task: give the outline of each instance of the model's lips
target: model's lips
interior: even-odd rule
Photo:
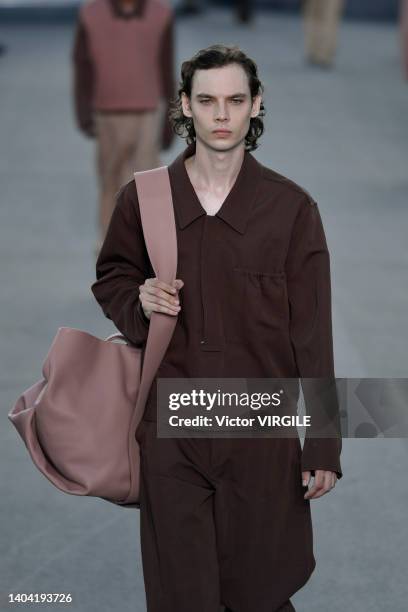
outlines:
[[[231,134],[231,131],[230,130],[220,129],[218,130],[214,130],[213,133],[218,134]]]

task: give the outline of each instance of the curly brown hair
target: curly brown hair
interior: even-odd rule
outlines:
[[[173,129],[176,134],[186,139],[187,145],[195,142],[196,136],[193,119],[183,114],[181,99],[181,94],[185,93],[191,99],[192,81],[195,71],[199,69],[207,69],[225,66],[234,63],[238,64],[243,67],[247,75],[252,99],[257,95],[263,93],[264,89],[262,84],[258,77],[257,65],[237,46],[228,46],[220,44],[215,44],[199,51],[189,60],[183,62],[181,68],[181,80],[179,84],[178,96],[170,105],[168,116]],[[257,142],[264,130],[264,126],[262,118],[265,114],[264,102],[261,102],[260,111],[257,117],[251,117],[249,129],[245,138],[245,150],[254,151],[258,146]]]

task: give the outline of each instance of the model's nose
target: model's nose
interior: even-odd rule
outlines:
[[[219,120],[224,120],[228,118],[228,114],[226,105],[224,104],[220,104],[216,106],[216,119]]]

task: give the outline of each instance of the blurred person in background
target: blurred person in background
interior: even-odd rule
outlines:
[[[337,37],[338,29],[344,6],[346,0],[303,0],[304,25],[305,35],[306,58],[310,63],[324,67],[332,67],[337,45]]]
[[[133,177],[133,172],[160,166],[160,148],[166,150],[170,146],[174,136],[168,117],[168,107],[175,93],[173,61],[174,55],[174,17],[172,9],[165,0],[89,0],[80,7],[72,54],[74,71],[73,86],[74,107],[77,124],[84,135],[97,138],[97,167],[99,183],[99,234],[95,249],[97,255],[105,236],[115,204],[115,194],[124,183]]]
[[[400,7],[400,25],[401,37],[402,55],[403,69],[405,78],[408,79],[408,0],[401,0]]]
[[[252,21],[253,15],[253,0],[236,0],[235,6],[236,4],[237,17],[240,22],[244,23],[248,23]]]
[[[177,17],[182,17],[187,16],[196,15],[202,12],[203,10],[202,0],[184,0],[176,6],[175,12]]]
[[[176,6],[176,15],[181,17],[199,14],[203,12],[204,6],[204,0],[182,0],[182,2]],[[238,21],[242,23],[248,23],[252,20],[253,12],[253,4],[252,0],[236,0],[234,4]]]

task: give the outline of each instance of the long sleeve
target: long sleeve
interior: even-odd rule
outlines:
[[[73,64],[73,91],[75,115],[78,126],[86,135],[92,137],[94,133],[92,101],[92,95],[94,84],[94,74],[92,61],[90,56],[88,39],[85,27],[79,19],[77,24],[75,33],[72,56]]]
[[[162,132],[161,143],[164,150],[168,149],[172,142],[175,136],[173,129],[168,118],[168,113],[171,101],[175,96],[174,56],[174,18],[172,13],[169,19],[165,29],[162,35],[160,53],[160,58],[161,92],[166,105],[164,114]]]
[[[94,296],[101,307],[106,317],[112,320],[120,332],[135,346],[143,346],[147,338],[149,327],[149,321],[145,316],[139,298],[139,287],[148,278],[154,276],[146,249],[141,225],[139,208],[136,211],[137,201],[136,189],[133,180],[120,189],[116,197],[116,203],[104,241],[96,263],[96,280],[91,287]]]
[[[342,447],[337,400],[337,393],[333,394],[334,368],[332,328],[330,259],[321,218],[317,203],[312,198],[307,198],[302,203],[295,222],[286,263],[287,284],[290,313],[290,337],[300,378],[314,378],[319,380],[302,382],[307,413],[312,417],[312,431],[317,431],[322,423],[331,431],[331,437],[318,437],[306,434],[302,455],[302,471],[311,471],[313,476],[316,469],[336,471],[338,478],[342,477],[340,457]],[[317,426],[313,429],[314,418]],[[324,405],[326,395],[328,405]]]

